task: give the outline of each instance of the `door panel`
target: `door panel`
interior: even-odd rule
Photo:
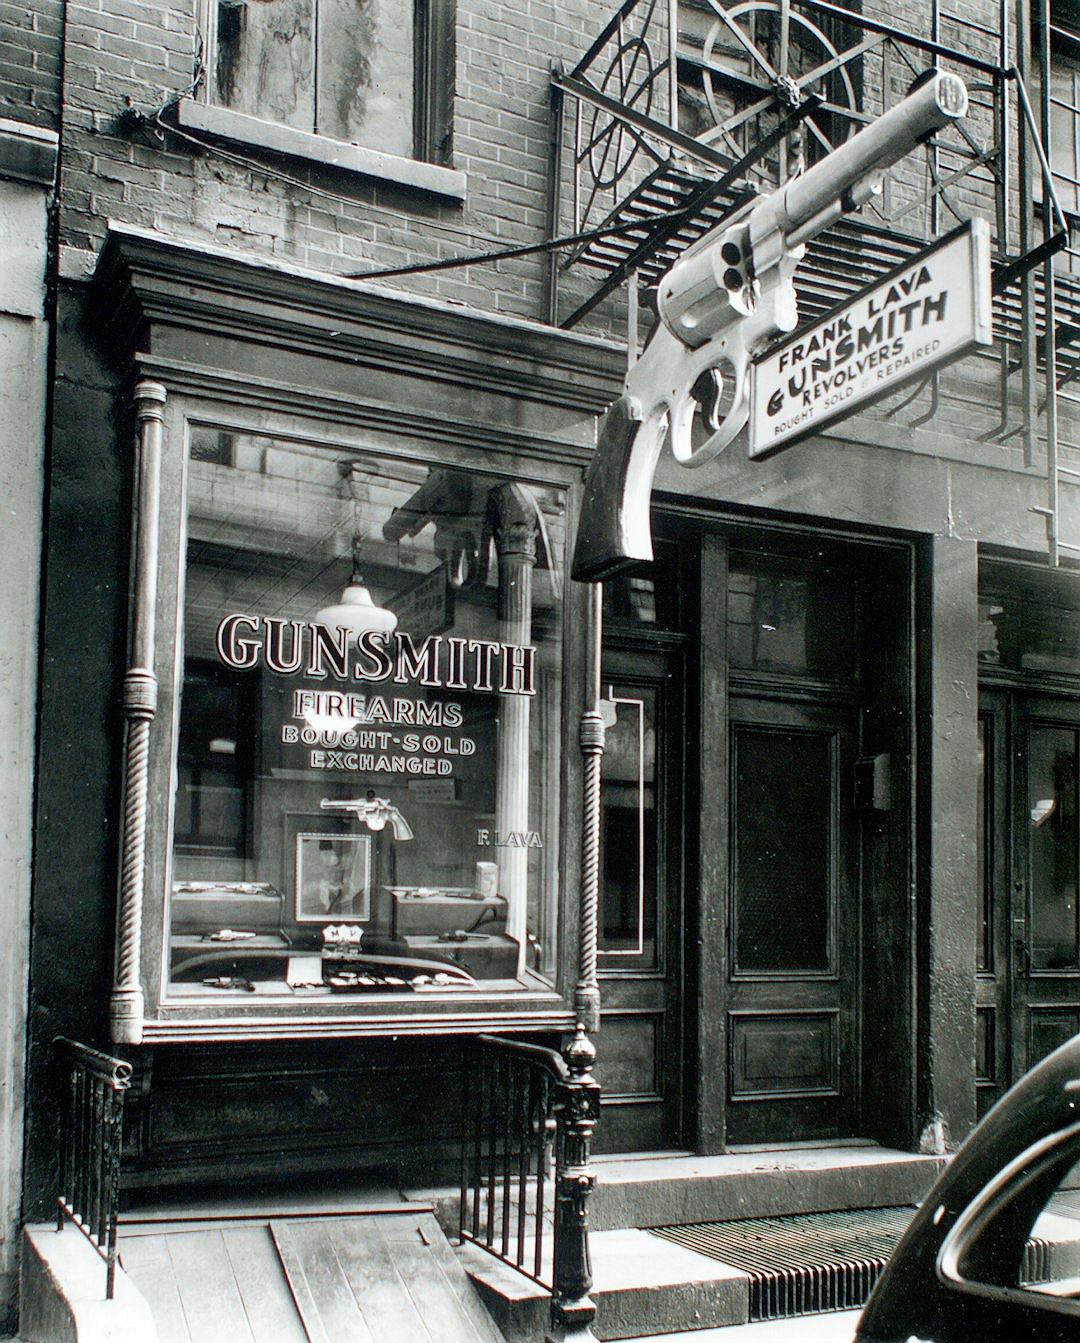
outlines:
[[[855,1132],[858,1088],[856,1009],[858,918],[856,875],[857,841],[853,804],[857,714],[843,707],[798,705],[738,695],[732,697],[730,739],[731,809],[728,909],[728,1013],[727,1137],[730,1143],[809,1139]]]
[[[1080,1028],[1080,919],[1078,915],[1078,874],[1080,870],[1080,810],[1078,804],[1080,733],[1080,705],[1064,699],[1016,695],[1014,708],[1013,893],[1012,919],[1016,937],[1013,983],[1013,1080]]]
[[[1009,1086],[1011,1029],[1009,1018],[1011,955],[1008,768],[1009,704],[1004,692],[981,690],[978,724],[977,827],[976,1062],[977,1115],[980,1119]]]
[[[598,958],[602,1002],[601,1027],[603,1046],[596,1071],[603,1090],[603,1121],[597,1135],[605,1151],[674,1147],[681,1139],[682,1070],[681,821],[681,657],[642,649],[630,653],[608,652],[604,667],[606,737],[601,790],[601,898]]]

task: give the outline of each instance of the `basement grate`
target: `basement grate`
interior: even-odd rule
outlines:
[[[655,1228],[653,1234],[746,1272],[750,1279],[750,1321],[764,1321],[820,1312],[862,1307],[915,1212],[914,1206],[877,1209],[850,1210]]]
[[[816,1313],[859,1308],[865,1304],[886,1263],[917,1210],[912,1205],[659,1227],[650,1229],[654,1235],[746,1272],[750,1280],[749,1321],[758,1322]],[[1043,1240],[1028,1242],[1023,1265],[1024,1282],[1048,1281],[1050,1245]]]

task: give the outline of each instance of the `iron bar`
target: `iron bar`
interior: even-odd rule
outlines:
[[[945,60],[950,60],[988,74],[998,71],[999,67],[993,63],[964,52],[918,36],[892,25],[858,12],[844,9],[826,0],[802,0],[804,6],[856,27],[881,34],[891,39]]]
[[[1046,412],[1047,466],[1047,502],[1048,514],[1046,521],[1050,566],[1056,568],[1060,561],[1059,536],[1059,508],[1057,378],[1056,285],[1052,255],[1048,255],[1043,265],[1045,317],[1044,322],[1044,360],[1047,383]],[[1040,127],[1043,143],[1036,145],[1044,175],[1042,212],[1044,238],[1049,238],[1052,231],[1054,207],[1067,238],[1068,230],[1053,187],[1052,172],[1045,156],[1044,146],[1050,143],[1050,96],[1049,91],[1051,64],[1049,0],[1041,0],[1040,8],[1041,32],[1041,104]]]
[[[624,0],[624,2],[603,28],[600,33],[574,68],[571,74],[578,75],[584,72],[591,64],[607,43],[617,32],[622,24],[624,17],[637,7],[641,0]]]
[[[69,1222],[77,1227],[106,1262],[106,1300],[113,1297],[115,1288],[123,1103],[132,1077],[132,1065],[59,1036],[53,1044],[62,1065],[63,1083],[58,1146],[57,1231],[62,1231]]]
[[[707,180],[687,197],[677,214],[655,217],[655,223],[648,235],[628,256],[615,267],[604,281],[561,325],[568,330],[590,312],[661,246],[672,239],[689,218],[698,217],[703,209],[732,187],[754,163],[788,135],[792,129],[818,107],[818,100],[811,96],[787,117],[768,135],[758,142],[716,179]]]
[[[484,1035],[477,1040],[475,1062],[466,1066],[473,1075],[463,1093],[469,1108],[461,1127],[463,1183],[459,1219],[460,1236],[509,1264],[551,1292],[553,1313],[566,1338],[590,1339],[589,1324],[595,1311],[587,1293],[591,1280],[587,1209],[594,1179],[587,1165],[591,1135],[599,1114],[599,1087],[590,1074],[594,1052],[580,1027],[562,1055],[536,1045]],[[555,1144],[555,1223],[553,1236],[546,1235],[548,1144],[553,1133]],[[487,1205],[481,1217],[480,1205],[486,1194]],[[477,1158],[470,1168],[469,1151]]]
[[[628,108],[624,104],[602,92],[587,82],[570,75],[553,72],[552,79],[556,86],[583,102],[599,109],[675,149],[679,150],[709,166],[723,170],[730,162],[730,156],[722,155],[701,141],[674,128],[666,126]]]

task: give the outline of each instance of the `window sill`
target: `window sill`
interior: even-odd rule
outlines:
[[[461,202],[466,192],[466,173],[434,164],[403,158],[272,123],[228,109],[185,98],[176,105],[177,122],[181,128],[234,141],[437,195]]]

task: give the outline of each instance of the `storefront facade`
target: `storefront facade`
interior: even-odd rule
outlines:
[[[340,1179],[403,1187],[452,1179],[461,1127],[461,1078],[479,1033],[560,1045],[578,1024],[594,935],[600,1022],[589,1024],[604,1098],[596,1146],[609,1153],[696,1153],[858,1141],[904,1152],[950,1152],[1012,1079],[1080,1025],[1080,935],[1076,912],[1080,679],[1075,571],[1046,563],[1046,464],[1017,433],[986,440],[998,374],[977,360],[957,365],[925,415],[874,407],[762,463],[737,446],[694,473],[664,458],[653,491],[654,562],[604,585],[599,704],[590,703],[593,591],[569,575],[599,416],[619,393],[626,366],[622,290],[574,330],[560,328],[548,262],[360,279],[356,272],[432,262],[470,237],[534,243],[552,149],[548,67],[604,27],[606,5],[553,6],[526,36],[507,6],[421,5],[428,61],[458,48],[456,93],[418,62],[413,156],[380,138],[399,128],[392,108],[323,136],[355,154],[337,162],[295,107],[262,119],[243,87],[232,6],[212,6],[210,87],[185,88],[199,25],[181,2],[149,26],[175,57],[167,90],[132,68],[129,107],[169,94],[168,114],[108,123],[85,42],[70,60],[53,320],[57,375],[49,414],[23,1220],[45,1217],[56,1177],[57,1035],[111,1050],[133,1063],[122,1178],[129,1191]],[[593,858],[579,725],[591,709],[604,724],[597,924],[583,899]],[[1055,525],[1080,537],[1074,484],[1062,476]],[[528,51],[523,72],[494,68],[490,47]],[[560,292],[590,302],[569,267]],[[439,125],[456,120],[452,154]]]

